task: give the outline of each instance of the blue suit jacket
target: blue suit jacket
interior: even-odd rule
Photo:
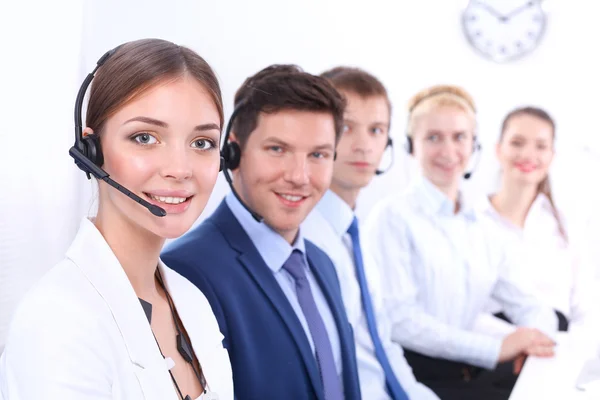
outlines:
[[[300,322],[275,278],[246,233],[224,201],[223,201],[213,215],[169,247],[160,257],[168,266],[183,275],[198,287],[210,302],[224,337],[224,346],[228,349],[233,371],[235,398],[241,400],[305,400],[314,399],[325,400],[317,364],[304,330]],[[345,312],[338,279],[333,265],[327,255],[306,240],[306,253],[309,264],[328,302],[339,332],[343,367],[342,377],[346,400],[361,400],[353,333]]]

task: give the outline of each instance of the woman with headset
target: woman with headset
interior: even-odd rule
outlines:
[[[496,374],[484,370],[494,370],[499,363],[515,360],[515,370],[519,371],[524,355],[549,356],[553,354],[553,341],[550,337],[556,330],[557,320],[552,310],[541,305],[522,287],[504,274],[505,266],[511,263],[510,253],[498,243],[485,222],[466,202],[459,189],[461,180],[471,174],[466,172],[471,154],[477,150],[475,108],[472,97],[460,88],[452,86],[435,86],[417,93],[410,102],[407,132],[409,152],[419,165],[423,175],[404,193],[389,197],[376,206],[369,217],[366,237],[388,286],[385,295],[386,308],[394,326],[392,339],[404,347],[406,357],[417,379],[427,385],[442,399],[507,399],[514,383],[512,367],[506,382],[497,382]],[[506,313],[522,327],[505,337],[497,337],[473,331],[474,322],[491,296],[502,304]]]
[[[559,331],[578,331],[589,337],[598,337],[598,311],[594,304],[590,285],[593,281],[593,273],[585,263],[577,238],[567,232],[565,221],[556,206],[549,179],[549,170],[554,156],[555,122],[545,110],[534,107],[522,107],[512,111],[504,119],[496,152],[502,170],[499,190],[483,202],[483,211],[496,227],[500,234],[517,243],[522,251],[523,269],[513,272],[534,285],[538,297],[547,305],[554,309],[559,319]],[[496,302],[491,301],[490,310],[503,320],[509,320]]]
[[[5,350],[0,361],[0,391],[6,399],[156,399],[234,399],[229,361],[216,320],[206,299],[196,287],[162,263],[159,254],[166,239],[178,237],[187,231],[201,214],[214,187],[220,166],[219,141],[223,120],[222,101],[218,82],[210,66],[192,50],[159,39],[145,39],[124,44],[104,55],[82,85],[76,104],[76,144],[69,152],[80,169],[109,184],[99,183],[98,211],[95,218],[83,218],[78,232],[63,261],[52,268],[22,300],[13,318]],[[92,80],[85,130],[81,126],[81,109],[86,89]]]

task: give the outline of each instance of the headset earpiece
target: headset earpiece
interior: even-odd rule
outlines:
[[[413,144],[412,139],[410,136],[406,136],[406,150],[408,154],[412,154],[413,150]]]
[[[98,135],[93,133],[85,136],[81,140],[83,147],[83,152],[86,158],[99,167],[102,167],[104,161],[100,143],[100,139]]]
[[[241,148],[237,142],[230,142],[225,144],[223,151],[221,155],[223,160],[223,169],[234,170],[238,168],[240,163],[241,157]]]

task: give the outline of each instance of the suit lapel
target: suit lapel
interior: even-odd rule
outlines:
[[[160,353],[142,306],[121,265],[101,234],[90,220],[84,219],[77,237],[67,252],[67,257],[73,261],[86,277],[109,309],[120,332],[134,370],[147,399],[160,399],[173,398],[175,393],[167,372],[166,365]]]
[[[304,330],[294,311],[273,274],[244,230],[224,201],[223,201],[213,216],[215,224],[223,233],[230,246],[239,253],[237,259],[246,270],[285,324],[299,350],[316,393],[321,393],[323,391],[315,358]]]

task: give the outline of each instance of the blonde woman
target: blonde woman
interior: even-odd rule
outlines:
[[[521,286],[504,275],[504,270],[511,262],[511,254],[496,242],[488,225],[464,200],[459,190],[472,154],[476,149],[476,113],[473,98],[462,89],[454,86],[435,86],[417,93],[409,102],[408,137],[408,151],[421,167],[422,175],[405,193],[384,199],[371,213],[367,226],[368,244],[375,257],[388,286],[385,301],[389,316],[394,322],[393,339],[404,347],[406,357],[417,379],[427,385],[443,399],[507,399],[515,380],[512,375],[502,382],[485,371],[495,369],[498,364],[515,360],[515,371],[519,371],[524,355],[552,356],[554,343],[551,337],[557,329],[557,320],[553,311],[539,303]],[[506,313],[522,327],[503,338],[473,332],[473,323],[491,297],[498,300]]]

